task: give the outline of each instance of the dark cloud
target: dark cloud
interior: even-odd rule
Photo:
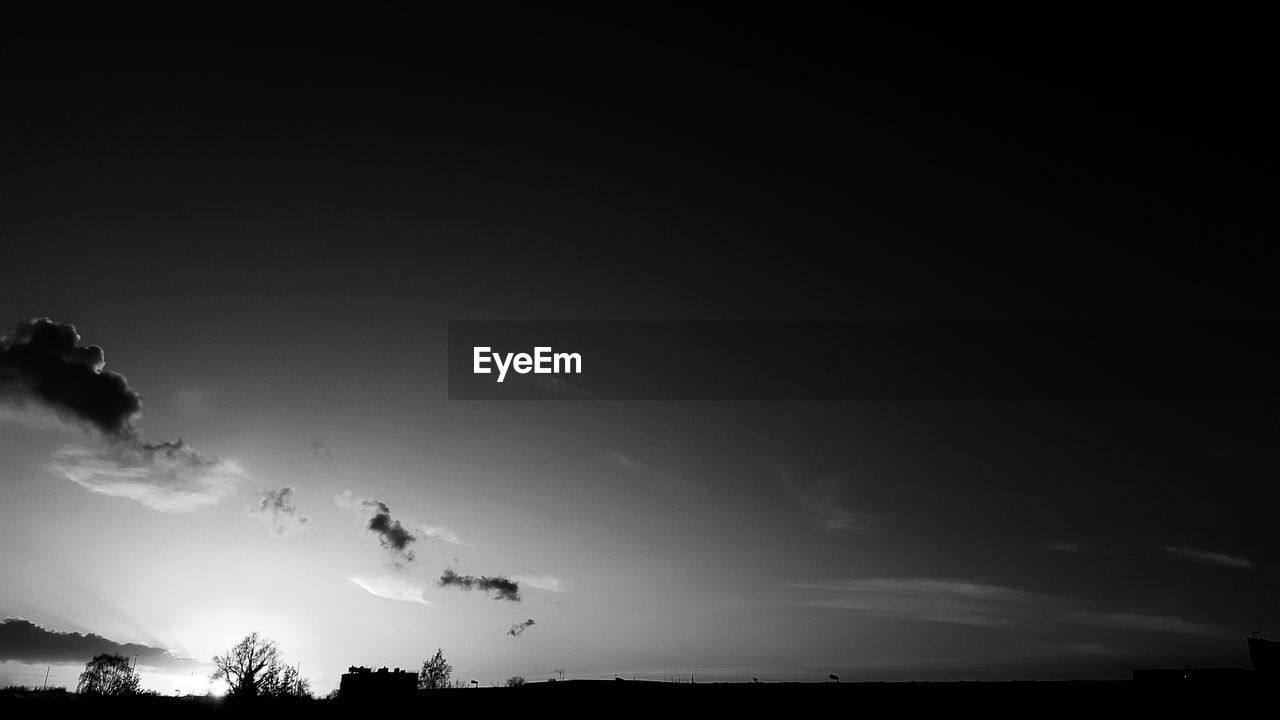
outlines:
[[[276,490],[267,489],[259,492],[257,504],[249,509],[249,515],[259,518],[274,536],[283,537],[304,529],[310,519],[291,501],[295,489],[286,486]]]
[[[527,619],[525,622],[513,624],[507,634],[513,637],[518,637],[522,635],[524,631],[535,624],[534,619]]]
[[[21,404],[34,401],[52,409],[64,417],[90,427],[112,438],[125,439],[134,437],[134,421],[141,413],[142,405],[140,396],[130,388],[123,375],[105,370],[104,350],[97,346],[80,346],[80,337],[73,325],[56,323],[46,318],[21,321],[12,334],[0,339],[0,399]]]
[[[53,473],[93,491],[107,495],[130,498],[161,512],[184,512],[218,502],[234,493],[245,472],[235,464],[203,456],[181,442],[144,443],[136,426],[142,410],[141,398],[120,374],[104,370],[104,352],[99,346],[81,346],[76,327],[42,318],[21,321],[12,334],[0,339],[0,419],[32,420],[31,416],[45,410],[108,442],[92,449],[68,444],[56,453],[49,468]]]
[[[113,653],[132,658],[137,655],[137,664],[157,668],[171,668],[188,667],[201,664],[194,659],[179,656],[168,650],[136,643],[118,643],[98,635],[50,630],[27,620],[18,618],[6,618],[0,625],[0,662],[71,664],[85,663],[100,653]]]
[[[506,577],[498,577],[459,575],[451,568],[445,570],[439,581],[440,587],[456,586],[467,590],[478,589],[485,592],[492,592],[495,600],[521,601],[518,583]]]
[[[364,507],[374,512],[366,527],[370,531],[376,534],[383,549],[391,555],[393,563],[398,565],[414,561],[414,553],[407,547],[417,540],[416,536],[404,527],[399,521],[392,518],[387,504],[381,501],[366,498],[363,502]]]

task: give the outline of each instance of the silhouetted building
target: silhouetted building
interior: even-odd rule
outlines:
[[[1280,641],[1267,640],[1261,633],[1256,633],[1247,639],[1252,665],[1255,672],[1271,676],[1280,675]]]
[[[389,697],[411,695],[417,690],[417,674],[397,668],[393,670],[383,667],[375,671],[370,668],[351,666],[348,672],[342,675],[339,689],[341,697]]]

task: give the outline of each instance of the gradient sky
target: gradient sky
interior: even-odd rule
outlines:
[[[1272,360],[1256,340],[1272,330],[1275,251],[1254,242],[1274,230],[1259,179],[1273,166],[1272,112],[1261,107],[1259,52],[1240,27],[1173,21],[1084,28],[1027,17],[1016,34],[855,18],[692,17],[680,23],[537,16],[484,23],[360,21],[309,29],[276,17],[259,26],[22,25],[3,30],[6,109],[0,122],[0,336],[33,316],[71,324],[144,399],[140,430],[149,443],[177,439],[223,463],[225,488],[187,513],[90,490],[57,472],[57,459],[104,447],[82,424],[30,404],[0,406],[0,614],[56,630],[156,646],[204,662],[254,630],[271,637],[322,693],[352,664],[416,668],[440,646],[463,679],[625,676],[790,679],[1125,677],[1134,665],[1247,665],[1243,636],[1280,626],[1275,523],[1278,434]],[[1115,323],[1172,328],[1185,344],[1151,351],[1149,371],[1163,391],[1130,397],[1101,377],[1102,397],[783,403],[449,402],[445,388],[448,320],[834,320],[858,322]],[[359,501],[377,499],[416,537],[413,561],[392,567]],[[520,581],[519,603],[435,584],[445,568]],[[261,492],[288,487],[307,523],[275,529],[251,512]],[[143,672],[146,686],[204,692],[210,667],[179,662]],[[48,661],[3,647],[0,683],[41,683]],[[73,686],[82,660],[54,663],[50,681]]]

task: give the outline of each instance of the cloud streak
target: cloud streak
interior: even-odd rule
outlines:
[[[634,469],[639,467],[640,463],[627,456],[620,452],[611,452],[604,457],[608,462],[627,469]]]
[[[435,604],[425,599],[425,587],[418,583],[399,576],[382,576],[380,577],[350,577],[350,581],[367,592],[377,597],[403,602],[408,602],[430,606]]]
[[[493,577],[481,576],[459,575],[451,568],[445,570],[438,582],[441,587],[456,587],[467,590],[477,589],[487,593],[492,593],[493,599],[517,602],[521,600],[519,593],[519,584],[506,577],[497,576]]]
[[[119,643],[93,633],[86,634],[51,630],[25,619],[9,617],[0,624],[0,662],[71,664],[82,664],[101,653],[115,653],[131,658],[136,655],[138,665],[163,669],[187,668],[202,664],[193,658],[181,657],[166,649],[135,643]]]
[[[1186,547],[1167,546],[1162,549],[1167,553],[1180,557],[1205,563],[1244,570],[1252,570],[1254,566],[1252,562],[1247,559],[1220,553],[1204,551]]]
[[[526,622],[513,624],[507,633],[508,636],[515,637],[520,637],[527,629],[535,624],[534,620],[530,618],[525,621]]]
[[[795,585],[799,588],[834,593],[834,597],[822,598],[805,603],[812,606],[858,611],[874,616],[920,620],[950,624],[993,628],[1014,627],[1041,627],[1047,624],[1099,627],[1133,631],[1221,637],[1223,629],[1189,621],[1175,616],[1110,611],[1076,600],[1000,586],[948,579],[918,578],[871,578],[831,583]]]
[[[855,512],[847,507],[845,497],[848,483],[847,478],[839,475],[831,475],[814,480],[802,481],[797,480],[790,469],[780,463],[775,463],[774,471],[785,490],[793,496],[800,510],[814,519],[820,527],[829,532],[866,532],[873,518],[869,515]]]
[[[553,593],[560,593],[567,592],[560,579],[549,575],[513,575],[510,579],[518,584]]]

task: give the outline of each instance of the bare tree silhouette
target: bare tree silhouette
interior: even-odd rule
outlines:
[[[300,677],[298,669],[284,663],[276,644],[255,632],[247,636],[222,655],[213,657],[213,663],[216,669],[210,679],[214,681],[223,680],[228,684],[228,695],[238,697],[272,696],[277,697],[310,697],[310,686],[308,681]]]

